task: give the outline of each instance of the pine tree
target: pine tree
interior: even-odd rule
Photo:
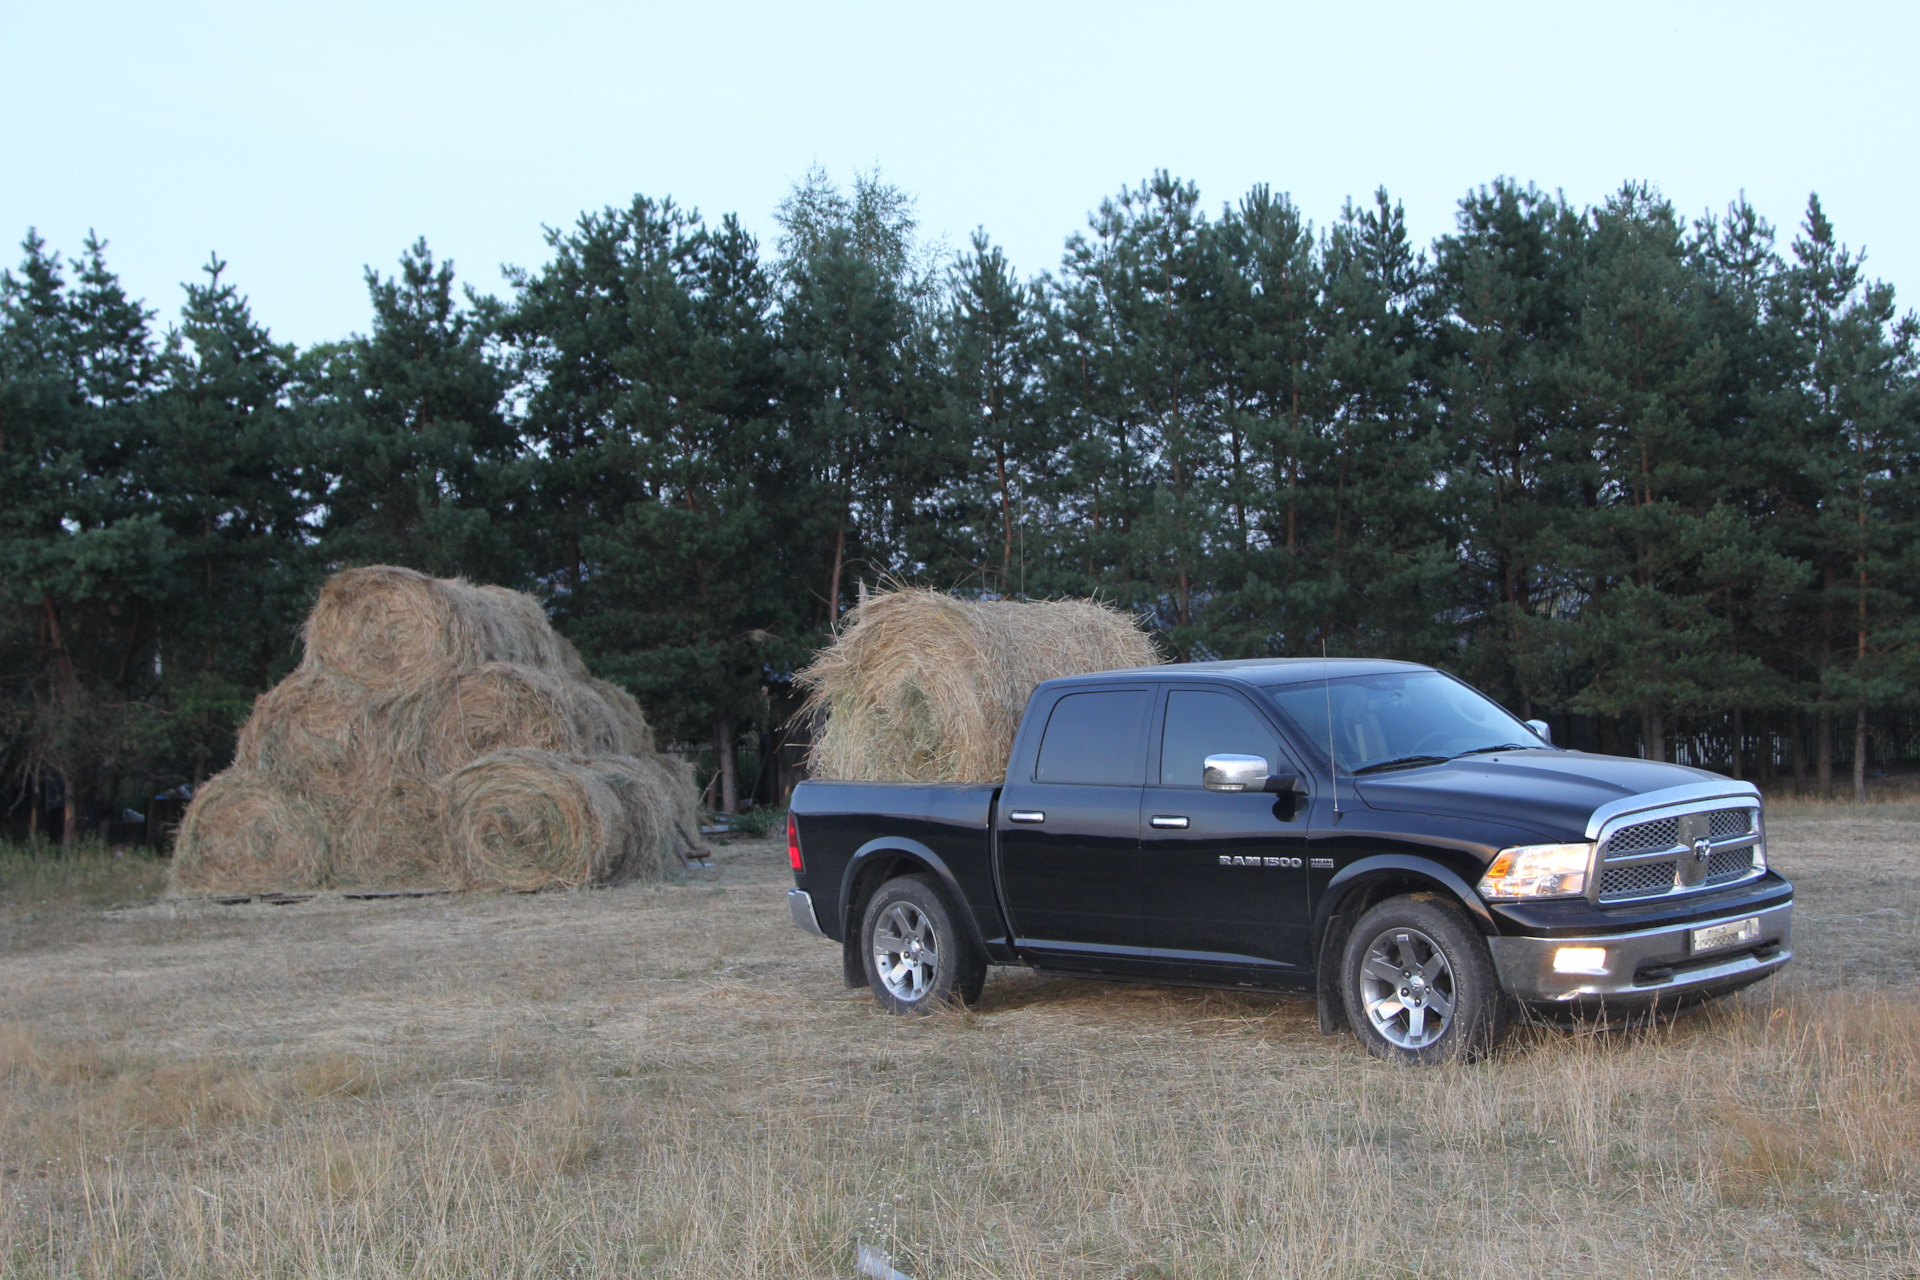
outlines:
[[[1461,656],[1464,674],[1531,717],[1536,698],[1550,703],[1563,696],[1566,662],[1556,621],[1578,610],[1581,589],[1560,561],[1552,534],[1561,511],[1597,506],[1602,495],[1585,471],[1566,367],[1579,322],[1576,280],[1587,230],[1579,214],[1552,196],[1502,180],[1462,200],[1455,233],[1436,242],[1435,276],[1443,425],[1451,450],[1444,495],[1460,528],[1462,578],[1458,602],[1471,643]]]
[[[138,483],[150,494],[169,543],[176,577],[159,637],[158,663],[176,719],[180,749],[195,783],[222,767],[230,755],[233,734],[257,695],[289,669],[297,656],[297,626],[312,598],[321,566],[312,557],[310,514],[318,504],[322,482],[310,444],[289,404],[296,353],[255,320],[248,302],[225,277],[226,264],[214,256],[204,270],[205,283],[187,285],[179,326],[169,331],[160,360],[160,386],[154,398],[151,445],[140,458]]]
[[[0,506],[0,600],[9,623],[0,642],[28,697],[11,708],[20,780],[36,793],[44,776],[56,779],[65,798],[64,841],[77,839],[87,813],[107,806],[123,776],[143,774],[160,726],[151,705],[156,604],[166,589],[171,550],[135,472],[148,429],[143,409],[154,377],[150,313],[128,299],[104,261],[104,243],[89,235],[83,257],[69,264],[77,283],[69,286],[56,257],[30,232],[20,276],[0,276],[0,477],[10,500]]]
[[[1102,203],[1086,235],[1070,241],[1063,285],[1081,360],[1092,367],[1084,381],[1101,389],[1089,415],[1088,445],[1079,456],[1086,485],[1095,491],[1095,511],[1107,498],[1113,530],[1103,539],[1115,560],[1106,583],[1126,603],[1153,612],[1175,653],[1189,655],[1202,638],[1200,607],[1211,581],[1223,500],[1222,480],[1230,471],[1222,456],[1207,320],[1216,264],[1197,188],[1162,172]]]
[[[369,269],[365,276],[373,311],[372,334],[309,351],[302,365],[306,431],[320,439],[328,485],[322,550],[331,563],[400,563],[442,576],[464,574],[489,582],[518,584],[530,569],[510,544],[511,526],[526,508],[518,435],[504,413],[510,375],[488,348],[496,303],[469,295],[463,307],[455,294],[453,263],[436,263],[423,238],[402,255],[400,276],[384,278]]]
[[[1045,303],[1038,288],[1018,282],[1003,252],[977,231],[968,253],[950,268],[949,291],[952,299],[939,336],[943,354],[944,386],[935,429],[964,444],[970,461],[944,499],[948,570],[935,560],[933,575],[957,581],[970,578],[1003,597],[1026,591],[1026,534],[1034,506],[1055,500],[1060,442],[1045,404]]]
[[[858,175],[849,194],[816,169],[782,202],[778,299],[778,362],[784,378],[789,474],[785,512],[794,536],[818,556],[807,585],[817,601],[815,625],[831,628],[844,610],[853,580],[914,573],[937,538],[918,529],[935,494],[968,464],[964,443],[928,429],[935,408],[933,334],[936,277],[918,255],[911,199],[875,174]]]

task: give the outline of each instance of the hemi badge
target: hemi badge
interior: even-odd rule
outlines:
[[[1331,870],[1334,866],[1334,860],[1330,858],[1312,858],[1310,861],[1310,868],[1318,870],[1323,869]]]

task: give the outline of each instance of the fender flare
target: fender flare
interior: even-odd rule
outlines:
[[[986,958],[990,953],[970,902],[947,863],[928,846],[906,837],[886,836],[871,840],[857,849],[844,870],[837,903],[847,947],[857,947],[859,922],[851,918],[851,906],[854,887],[862,871],[877,858],[888,855],[904,856],[924,864],[940,883],[949,900],[949,905],[960,919],[979,955]]]
[[[1362,858],[1342,868],[1322,890],[1316,903],[1311,934],[1316,950],[1339,905],[1358,881],[1381,872],[1401,872],[1423,877],[1446,889],[1469,914],[1483,934],[1497,933],[1498,928],[1486,904],[1460,874],[1439,861],[1407,854],[1381,854]]]

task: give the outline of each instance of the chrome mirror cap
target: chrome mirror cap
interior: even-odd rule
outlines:
[[[1549,724],[1545,720],[1533,719],[1524,722],[1542,741],[1550,745],[1553,741]]]
[[[1263,789],[1270,772],[1268,761],[1258,756],[1231,754],[1208,755],[1204,762],[1203,782],[1209,791],[1231,792],[1258,791]]]

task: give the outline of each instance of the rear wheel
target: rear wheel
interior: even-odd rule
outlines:
[[[905,1014],[922,1013],[957,1001],[970,1004],[978,1000],[984,984],[985,964],[961,929],[957,918],[936,882],[926,875],[907,875],[888,881],[872,896],[863,915],[861,956],[868,983],[879,1003],[891,1012]]]
[[[1490,1050],[1504,1028],[1506,1008],[1485,943],[1462,911],[1436,898],[1424,894],[1394,898],[1373,906],[1356,922],[1344,948],[1343,987],[1350,1023],[1371,1054],[1384,1059],[1424,1065],[1452,1060],[1474,1060]]]

